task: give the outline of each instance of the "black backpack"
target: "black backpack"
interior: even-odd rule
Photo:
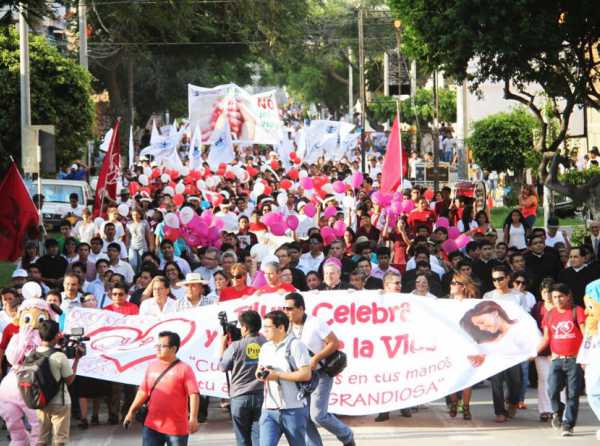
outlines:
[[[63,379],[57,381],[52,374],[50,364],[50,356],[60,350],[51,348],[44,352],[32,351],[25,359],[22,365],[16,368],[16,372],[17,384],[21,395],[27,407],[31,409],[42,409],[61,391]]]

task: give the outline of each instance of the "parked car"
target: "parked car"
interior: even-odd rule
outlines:
[[[93,197],[92,190],[87,182],[83,181],[52,179],[42,179],[41,187],[41,191],[44,196],[44,204],[42,208],[43,219],[47,229],[52,230],[57,228],[64,215],[70,207],[69,197],[73,192],[78,195],[80,205],[87,206],[93,203]],[[32,197],[38,193],[37,180],[26,184]]]

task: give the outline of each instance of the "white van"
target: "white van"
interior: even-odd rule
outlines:
[[[93,204],[93,196],[92,191],[88,183],[84,181],[49,179],[42,179],[42,193],[45,199],[42,211],[44,222],[47,227],[55,228],[61,222],[63,214],[67,213],[70,207],[69,197],[72,193],[76,193],[79,198],[79,204],[85,206],[89,206]],[[33,196],[38,193],[37,180],[32,182],[27,182],[27,186],[31,196]]]

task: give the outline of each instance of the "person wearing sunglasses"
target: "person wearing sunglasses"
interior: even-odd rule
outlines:
[[[248,274],[246,266],[242,263],[236,263],[230,268],[231,286],[223,288],[220,293],[219,302],[221,302],[246,297],[252,295],[256,290],[254,287],[248,286]]]

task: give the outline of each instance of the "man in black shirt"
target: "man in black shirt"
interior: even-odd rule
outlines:
[[[573,247],[570,249],[569,260],[570,267],[560,271],[558,275],[558,282],[568,285],[572,292],[573,301],[575,305],[583,306],[583,300],[586,285],[600,277],[597,269],[585,264],[585,259],[588,254],[588,248],[584,246],[582,247]]]
[[[36,262],[42,274],[42,280],[51,288],[55,288],[59,286],[66,271],[68,264],[67,260],[59,254],[59,243],[54,239],[50,238],[46,240],[45,245],[47,254],[39,258]]]
[[[474,260],[472,264],[473,274],[478,278],[481,283],[481,287],[480,291],[482,295],[494,288],[491,278],[492,267],[500,264],[500,262],[493,258],[494,252],[492,243],[485,239],[480,242],[480,255],[479,259]]]
[[[365,257],[361,257],[357,262],[357,266],[356,269],[364,275],[365,279],[365,283],[364,288],[368,290],[379,290],[383,289],[383,281],[380,279],[371,276],[371,271],[372,267],[369,259]]]
[[[531,291],[539,301],[540,296],[539,289],[542,280],[548,276],[556,280],[560,271],[562,270],[562,265],[559,256],[552,251],[545,251],[545,240],[543,236],[539,235],[534,235],[529,240],[528,246],[529,252],[525,254],[526,271],[530,274]]]

